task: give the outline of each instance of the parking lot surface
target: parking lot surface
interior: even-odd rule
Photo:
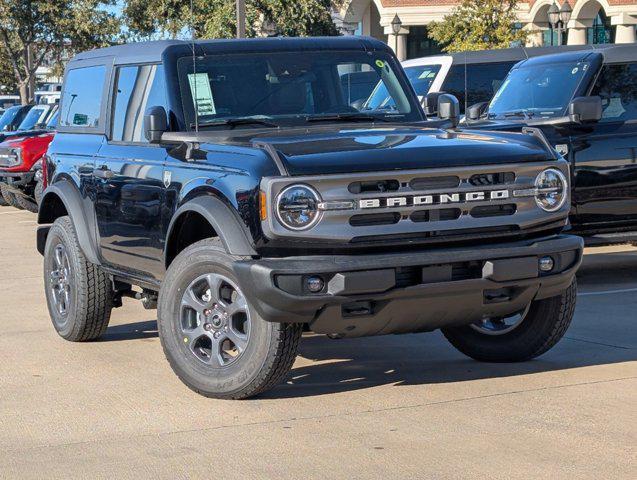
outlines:
[[[50,323],[43,294],[41,258],[35,250],[35,215],[0,206],[0,478],[118,478],[348,479],[371,478],[422,479],[637,478],[637,249],[628,246],[588,249],[579,278],[580,291],[574,323],[557,347],[533,362],[510,365],[477,363],[456,352],[439,333],[338,340],[309,335],[302,342],[300,355],[287,383],[255,400],[233,402],[204,399],[183,386],[166,363],[157,336],[155,313],[128,299],[114,314],[106,336],[96,343],[74,344],[59,339]]]

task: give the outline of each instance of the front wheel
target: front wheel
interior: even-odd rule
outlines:
[[[287,375],[295,359],[302,331],[302,324],[278,324],[264,321],[247,299],[232,269],[233,258],[226,253],[218,239],[209,239],[195,243],[178,255],[169,268],[159,295],[158,312],[158,324],[161,342],[166,356],[173,370],[189,388],[207,397],[237,399],[252,397],[273,387]]]
[[[24,208],[19,204],[16,196],[11,192],[9,190],[4,184],[0,184],[0,193],[4,203],[15,208],[20,209]]]
[[[529,360],[543,354],[551,348],[563,337],[571,322],[575,310],[577,286],[575,280],[560,296],[532,302],[525,311],[506,318],[490,318],[476,324],[446,328],[441,331],[454,347],[466,355],[479,361],[492,362],[517,362]]]

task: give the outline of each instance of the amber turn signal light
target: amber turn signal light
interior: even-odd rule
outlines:
[[[259,207],[261,221],[265,221],[267,218],[267,205],[266,196],[265,192],[261,191],[259,193],[259,197],[260,209]]]

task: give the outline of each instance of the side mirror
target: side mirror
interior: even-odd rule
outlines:
[[[454,96],[449,94],[441,94],[438,98],[438,118],[441,120],[450,121],[453,128],[457,127],[460,121],[460,107],[458,99]]]
[[[446,94],[443,92],[430,92],[424,97],[422,99],[421,103],[426,115],[428,116],[437,116],[438,112],[438,101],[440,96]]]
[[[168,130],[168,123],[166,111],[162,106],[153,106],[148,108],[145,112],[143,125],[145,137],[150,143],[159,143],[161,140],[162,134]]]
[[[575,123],[594,122],[601,120],[602,116],[602,99],[598,96],[591,96],[587,97],[577,97],[572,100],[568,108],[568,116],[571,122]]]
[[[489,104],[489,102],[481,102],[471,106],[467,109],[466,116],[469,120],[479,120],[486,111]]]

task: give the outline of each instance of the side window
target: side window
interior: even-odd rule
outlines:
[[[59,126],[66,127],[91,128],[99,126],[102,101],[102,93],[105,80],[106,66],[94,66],[70,70],[67,74],[62,95],[62,108],[59,119]]]
[[[137,66],[118,67],[116,75],[116,83],[112,121],[111,141],[146,142],[143,132],[143,117],[147,108],[153,106],[166,106],[165,83],[162,65],[143,65]]]
[[[502,62],[498,63],[472,64],[466,66],[466,88],[468,95],[466,99],[466,104],[470,106],[480,102],[485,102],[490,100],[497,91],[514,64],[513,62]],[[450,69],[446,78],[442,86],[442,91],[455,95],[458,99],[463,111],[465,104],[465,65],[454,65]]]
[[[637,63],[628,64],[608,65],[604,66],[600,75],[597,80],[591,95],[599,95],[602,99],[603,110],[601,122],[613,122],[631,120],[637,119]]]

